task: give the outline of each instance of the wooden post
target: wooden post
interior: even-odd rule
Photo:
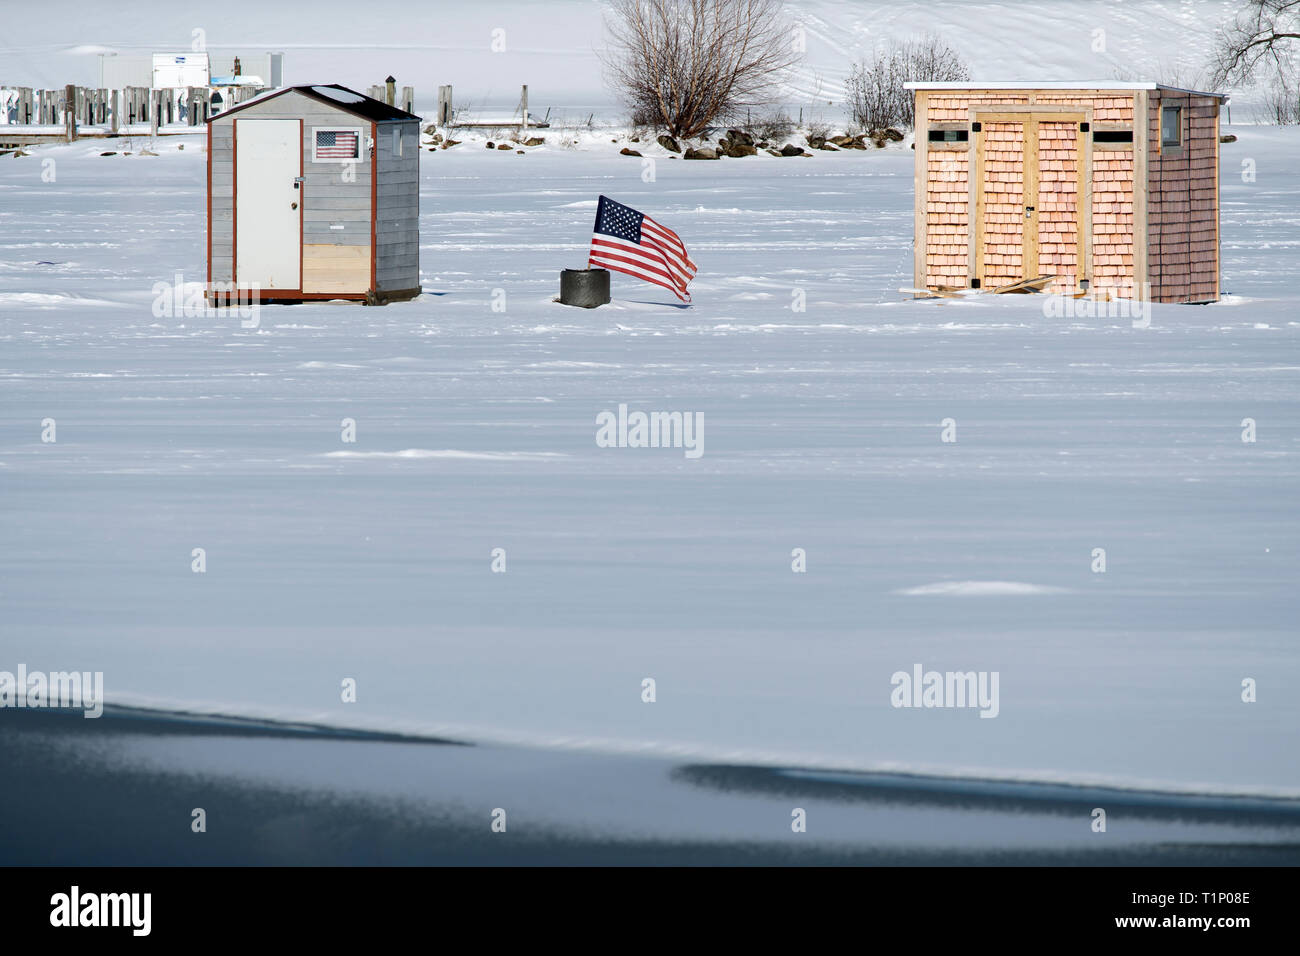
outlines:
[[[383,87],[377,85],[373,85],[368,88],[367,94],[370,98],[383,101],[384,97]]]
[[[452,119],[453,112],[452,103],[452,85],[441,85],[438,90],[438,103],[435,118],[436,125],[443,126],[449,125]]]
[[[1133,95],[1133,221],[1134,283],[1133,300],[1149,300],[1150,277],[1149,260],[1149,239],[1148,202],[1150,134],[1149,95],[1147,91],[1135,91]]]
[[[926,288],[928,240],[927,215],[928,161],[928,92],[918,89],[915,94],[914,119],[914,212],[913,287],[919,289]],[[976,224],[974,208],[967,210],[968,227],[973,237]],[[968,176],[974,173],[968,163]],[[979,149],[977,144],[969,148]],[[975,277],[973,272],[968,280]]]
[[[149,109],[150,129],[150,136],[153,137],[157,135],[159,129],[162,97],[162,90],[151,90],[150,95],[151,100]]]
[[[402,87],[401,104],[401,108],[408,113],[413,113],[414,99],[413,87],[409,86]]]
[[[385,84],[386,88],[385,95],[385,101],[388,106],[395,106],[396,81],[394,76],[390,75],[386,79]]]
[[[19,122],[25,125],[31,124],[33,120],[32,88],[24,88],[19,89]]]
[[[110,133],[115,136],[120,132],[120,115],[121,91],[111,90],[110,115]]]
[[[528,129],[528,87],[525,83],[522,87],[521,103],[522,121],[522,129],[525,134]]]
[[[64,94],[65,98],[64,120],[66,137],[68,142],[74,142],[77,138],[77,88],[73,85],[66,85]]]

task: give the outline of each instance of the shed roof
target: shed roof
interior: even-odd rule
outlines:
[[[260,95],[237,105],[212,118],[209,122],[221,119],[255,104],[261,103],[293,91],[330,105],[365,119],[376,122],[418,120],[420,117],[358,92],[337,84],[323,85],[317,84],[286,87]]]
[[[1001,90],[1151,90],[1162,89],[1228,100],[1228,94],[1184,89],[1152,81],[1084,80],[1071,81],[1014,80],[1008,81],[913,82],[904,83],[905,88],[911,90]]]

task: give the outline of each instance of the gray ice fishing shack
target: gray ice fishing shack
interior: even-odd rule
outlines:
[[[220,299],[222,289],[256,287],[261,301],[345,298],[377,303],[414,297],[420,293],[418,249],[419,175],[419,117],[339,85],[286,87],[238,105],[208,122],[208,293]]]

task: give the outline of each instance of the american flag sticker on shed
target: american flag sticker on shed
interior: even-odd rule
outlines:
[[[359,155],[359,137],[356,131],[330,130],[316,130],[315,156],[319,159],[357,159]]]

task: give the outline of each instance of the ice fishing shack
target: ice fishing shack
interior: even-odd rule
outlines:
[[[1178,303],[1216,302],[1220,294],[1219,192],[1219,114],[1225,95],[1174,88],[1153,82],[922,82],[906,84],[915,96],[915,216],[914,279],[917,289],[980,289],[987,292],[1030,283],[1048,292]]]
[[[210,295],[224,288],[256,288],[262,302],[344,298],[375,304],[418,296],[419,116],[336,84],[285,87],[237,105],[208,121],[208,285]]]

